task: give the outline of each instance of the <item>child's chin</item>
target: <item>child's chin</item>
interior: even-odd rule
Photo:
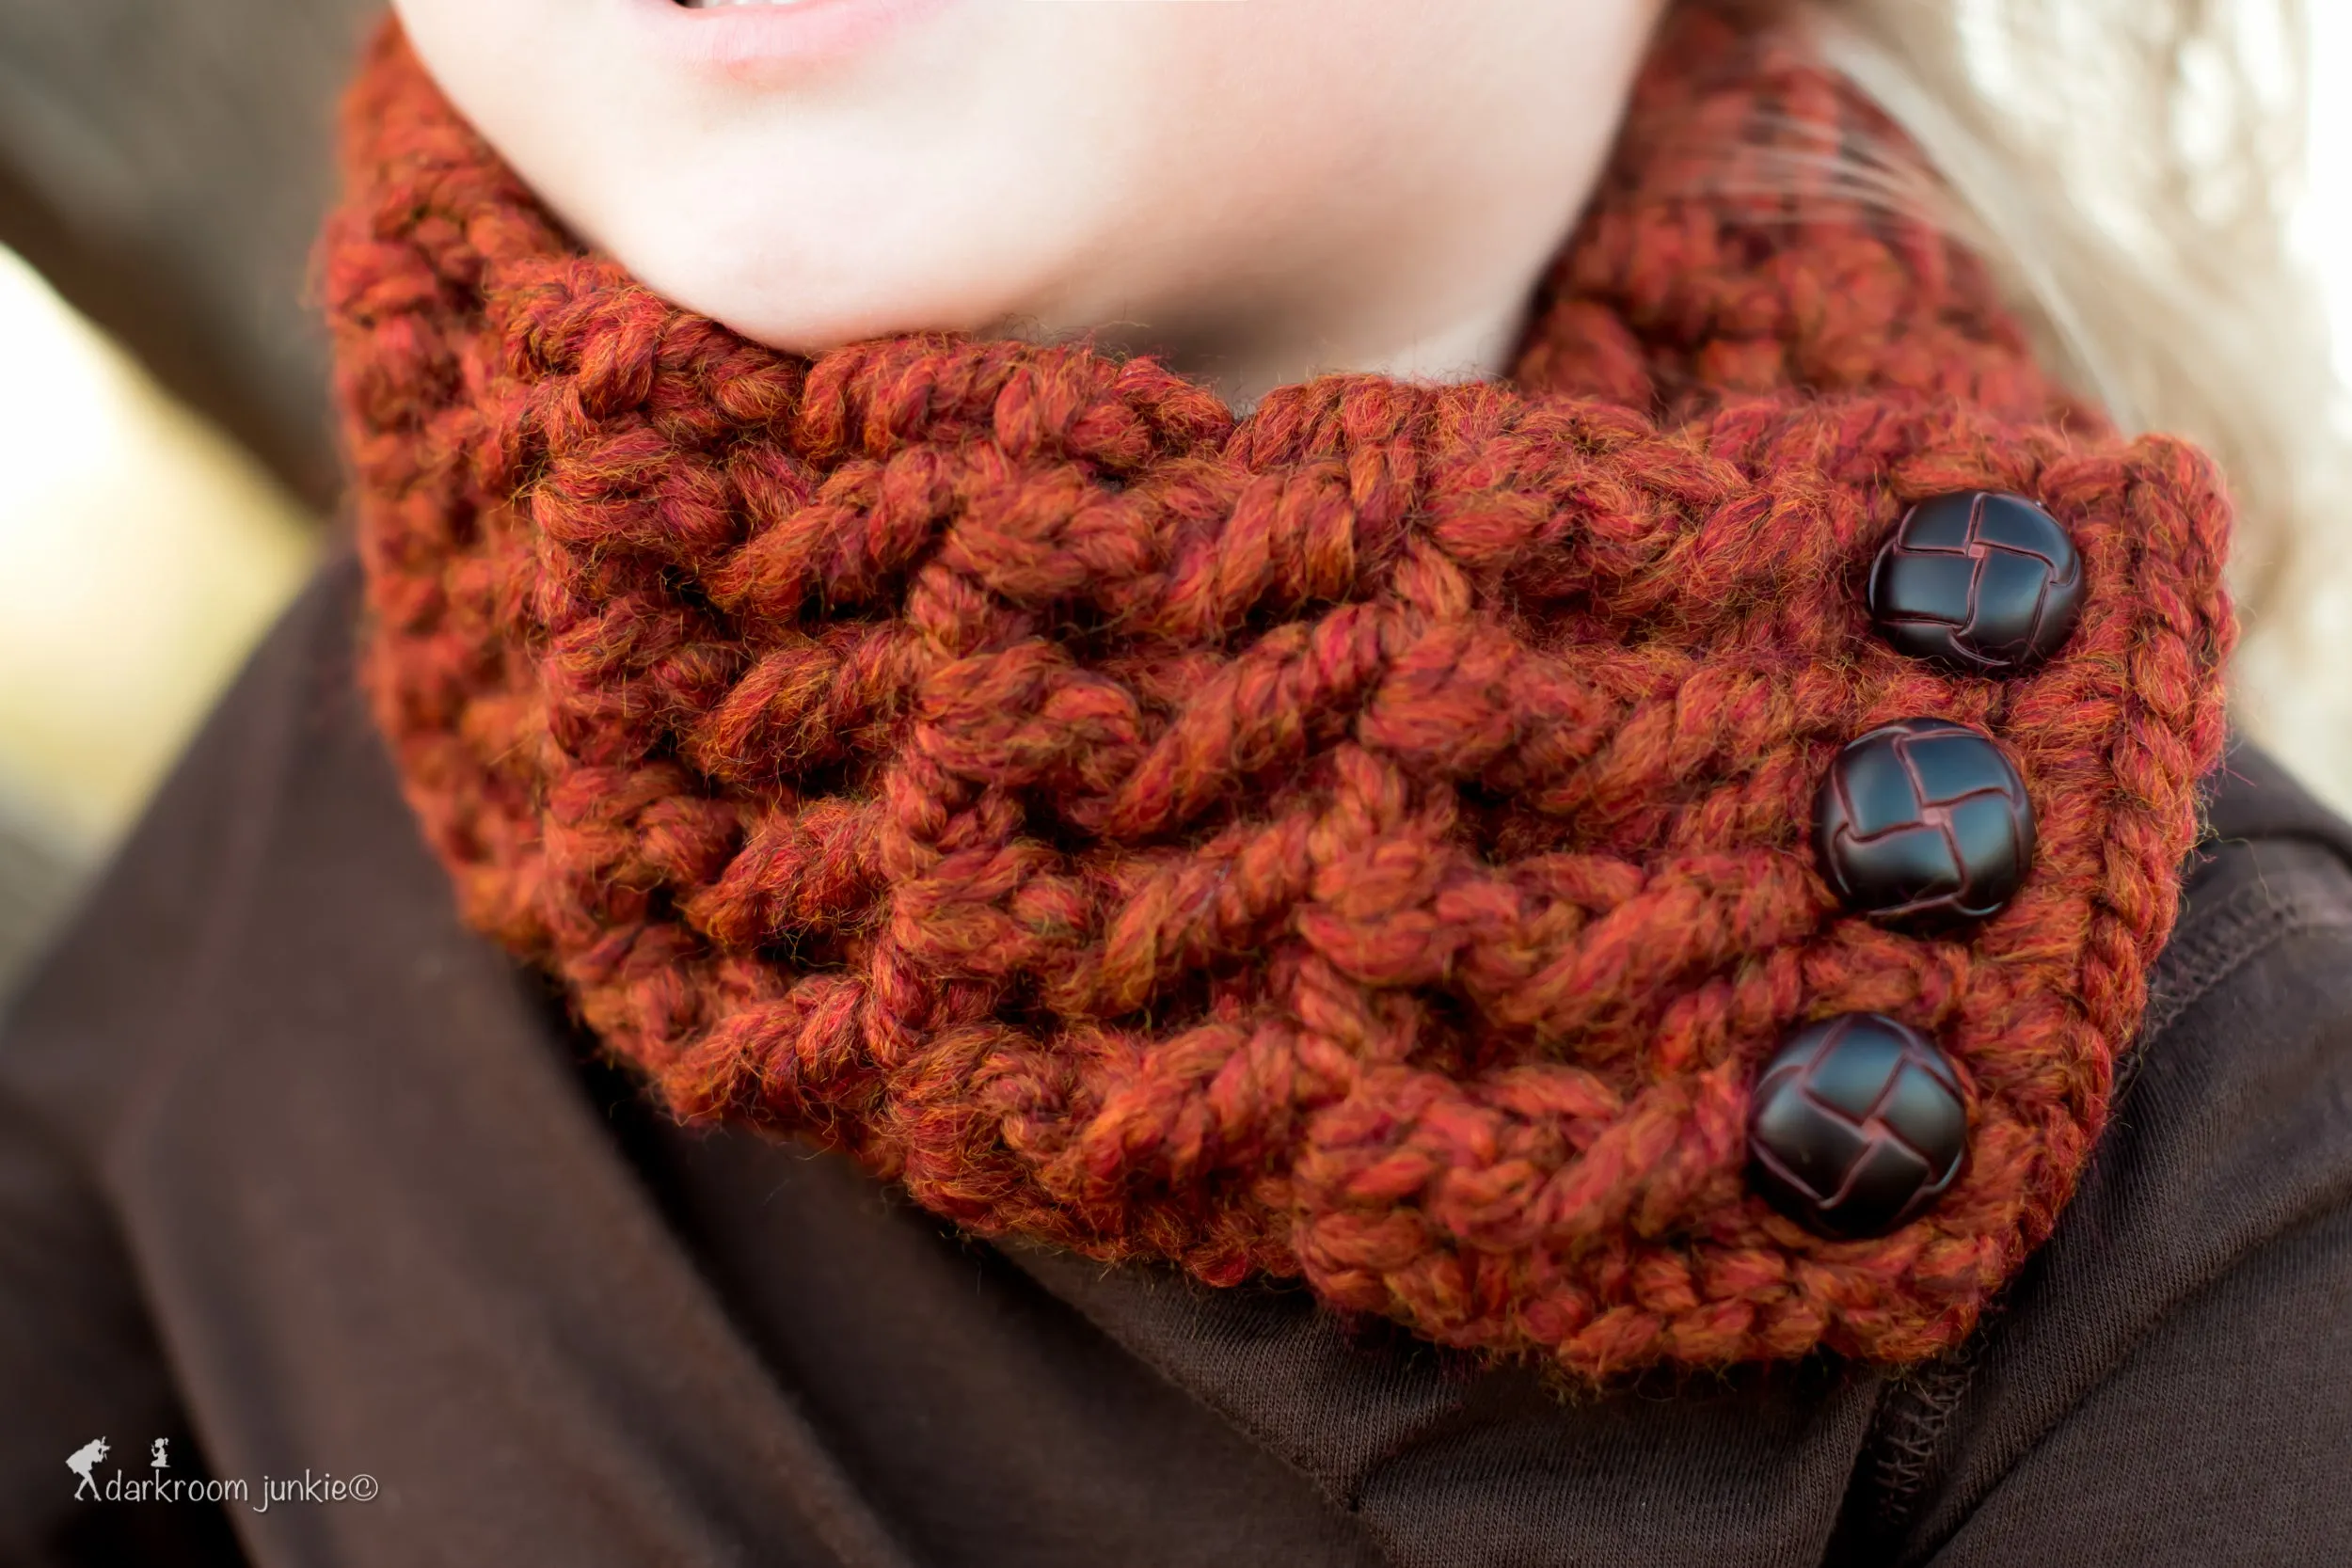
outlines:
[[[744,338],[783,353],[812,356],[853,343],[919,332],[967,332],[989,336],[1021,336],[1020,332],[990,330],[991,324],[1005,321],[1006,311],[977,306],[961,285],[969,280],[916,276],[885,278],[869,270],[853,281],[837,277],[829,279],[784,269],[759,276],[655,266],[640,272],[641,280],[672,303],[715,321]]]

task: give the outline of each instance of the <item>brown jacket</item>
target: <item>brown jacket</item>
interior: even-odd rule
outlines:
[[[0,1034],[0,1562],[1230,1565],[2352,1563],[2352,834],[2251,750],[2233,757],[2115,1120],[2058,1230],[1963,1356],[1897,1377],[1827,1361],[1563,1401],[1528,1372],[1480,1368],[1270,1287],[1214,1292],[1170,1275],[961,1240],[840,1162],[739,1135],[684,1134],[596,1067],[541,985],[457,925],[352,688],[354,571],[335,568],[276,633]],[[243,1501],[106,1500],[103,1489],[157,1480],[245,1487]]]

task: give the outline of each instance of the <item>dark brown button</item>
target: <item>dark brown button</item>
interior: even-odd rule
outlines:
[[[2084,594],[2083,565],[2065,530],[2042,509],[2016,496],[1978,491],[1934,498],[1913,508],[1876,559],[1867,587],[1870,610],[1878,631],[1898,651],[1952,668],[1987,674],[2011,673],[2042,660],[2063,644],[2079,617]]]
[[[1815,801],[1815,848],[1821,875],[1849,911],[1885,921],[1923,925],[1984,918],[1999,910],[2016,891],[2030,865],[2035,847],[2034,816],[2021,778],[1996,743],[1968,727],[1946,721],[1915,718],[1875,729],[1844,747],[1824,775]]]
[[[1957,1075],[1937,1046],[1917,1031],[1877,1013],[1855,1013],[1813,1023],[1794,1035],[1766,1068],[1753,1094],[1748,1127],[1752,1184],[1780,1211],[1816,1232],[1851,1240],[1885,1234],[1923,1213],[1948,1189],[1963,1162],[1967,1139],[1966,1110]]]

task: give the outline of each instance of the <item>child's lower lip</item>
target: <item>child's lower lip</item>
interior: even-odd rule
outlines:
[[[752,78],[859,52],[901,28],[952,4],[956,0],[699,0],[691,7],[674,0],[636,0],[631,8],[643,24],[647,46],[696,68]]]

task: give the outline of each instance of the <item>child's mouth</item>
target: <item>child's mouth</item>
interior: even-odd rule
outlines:
[[[862,52],[920,16],[948,6],[953,0],[636,0],[633,11],[657,24],[647,29],[646,41],[668,55],[683,55],[689,64],[739,79],[785,81],[824,61]],[[714,11],[729,14],[690,20],[677,15],[683,10]]]

